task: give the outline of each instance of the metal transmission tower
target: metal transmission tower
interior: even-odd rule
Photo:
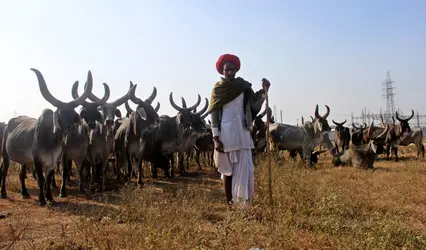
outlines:
[[[386,80],[382,83],[383,87],[383,89],[382,87],[383,93],[382,97],[386,99],[386,109],[384,114],[384,118],[386,123],[392,123],[391,118],[395,113],[394,94],[395,96],[393,84],[396,81],[392,81],[390,75],[389,71],[387,71],[387,76]]]
[[[273,107],[272,114],[275,119],[277,116],[277,112],[276,105],[273,105]]]

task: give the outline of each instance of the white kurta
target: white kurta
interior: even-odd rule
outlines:
[[[220,132],[217,127],[212,129],[213,136],[218,136],[223,145],[225,153],[220,153],[215,150],[214,153],[214,160],[219,172],[223,175],[229,176],[233,175],[232,182],[232,193],[233,201],[236,203],[241,201],[250,203],[251,201],[254,190],[254,168],[252,160],[252,154],[251,150],[254,146],[250,131],[244,124],[245,122],[244,108],[243,106],[244,94],[242,93],[235,99],[229,103],[223,106],[220,128]]]

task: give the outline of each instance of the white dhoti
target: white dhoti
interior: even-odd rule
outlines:
[[[234,203],[238,203],[251,204],[252,198],[254,191],[254,168],[252,158],[252,154],[250,149],[242,149],[242,150],[227,152],[229,153],[220,153],[216,151],[214,153],[214,160],[219,172],[223,175],[228,176],[232,176],[232,199]]]
[[[250,131],[250,129],[244,126],[245,120],[243,104],[244,96],[245,95],[241,94],[236,98],[222,107],[222,118],[220,126],[221,129],[216,128],[212,128],[213,136],[218,136],[223,145],[224,153],[220,153],[215,150],[214,153],[214,159],[215,165],[221,174],[227,176],[232,176],[232,200],[237,205],[250,205],[254,191],[254,169],[251,150],[254,146]]]

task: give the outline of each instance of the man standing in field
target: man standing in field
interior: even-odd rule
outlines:
[[[216,64],[216,68],[219,74],[222,74],[221,80],[216,83],[212,91],[209,111],[211,115],[213,139],[215,147],[214,156],[215,164],[222,176],[224,183],[225,192],[228,204],[231,207],[233,203],[241,203],[244,205],[251,205],[254,188],[254,169],[251,150],[255,147],[250,133],[250,129],[252,125],[252,120],[259,112],[266,97],[264,89],[268,90],[270,85],[268,80],[262,78],[262,89],[255,93],[252,88],[250,83],[239,77],[234,77],[240,68],[241,63],[237,56],[229,54],[225,54],[220,56]]]

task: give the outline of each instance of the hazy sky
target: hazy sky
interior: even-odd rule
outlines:
[[[242,65],[239,75],[252,83],[255,90],[260,89],[263,76],[271,81],[270,102],[283,111],[283,121],[294,125],[301,114],[307,117],[314,114],[315,104],[319,104],[321,115],[325,112],[324,103],[331,107],[330,119],[349,119],[352,111],[358,116],[364,106],[373,113],[385,108],[386,103],[382,96],[382,83],[386,77],[386,70],[390,71],[396,87],[395,105],[407,114],[413,109],[425,115],[426,51],[426,1],[342,0],[322,1],[253,1],[249,0],[219,1],[191,0],[171,1],[77,1],[28,1],[13,0],[0,2],[0,64],[1,82],[0,101],[3,107],[0,111],[0,121],[7,121],[14,113],[38,117],[43,109],[52,107],[40,94],[36,76],[29,68],[38,68],[43,74],[51,91],[59,100],[71,101],[71,86],[74,81],[79,80],[81,94],[88,69],[92,71],[94,79],[94,91],[97,96],[103,96],[102,82],[106,82],[111,88],[111,99],[115,99],[127,92],[130,80],[138,85],[136,95],[142,98],[148,97],[155,85],[158,90],[157,100],[161,103],[160,114],[174,115],[176,111],[169,105],[168,96],[172,90],[178,104],[182,95],[190,106],[196,101],[197,92],[203,97],[209,97],[213,86],[220,76],[215,69],[216,60],[222,53],[234,53],[240,57]],[[124,104],[121,108],[124,115]]]

